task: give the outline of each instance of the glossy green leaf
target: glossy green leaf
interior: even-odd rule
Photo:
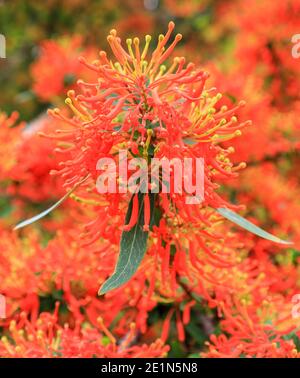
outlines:
[[[123,231],[120,244],[120,253],[115,271],[111,277],[103,284],[99,290],[99,295],[102,295],[110,291],[119,287],[129,281],[131,277],[135,274],[145,254],[146,250],[148,236],[148,232],[143,231],[144,217],[144,203],[143,199],[145,194],[142,193],[138,193],[139,207],[138,217],[136,225],[129,231]],[[151,215],[151,225],[153,222],[155,194],[149,192]],[[133,196],[132,196],[126,216],[126,220],[125,225],[129,222],[131,215],[133,203]]]
[[[249,221],[244,218],[233,211],[226,208],[218,208],[215,210],[225,218],[252,233],[263,238],[276,243],[288,245],[293,244],[293,242],[283,240],[265,231]]]
[[[192,145],[190,146],[197,144],[197,141],[190,138],[184,138],[183,141],[186,145]]]

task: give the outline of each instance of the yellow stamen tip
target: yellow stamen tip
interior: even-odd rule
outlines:
[[[153,130],[151,129],[147,129],[147,134],[148,136],[152,136],[153,134]]]

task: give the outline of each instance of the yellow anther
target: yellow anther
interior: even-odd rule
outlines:
[[[140,44],[139,38],[135,37],[133,41],[134,45],[135,45],[135,49],[136,61],[138,64],[136,67],[136,69],[140,70],[140,59],[141,59],[140,55],[139,42]]]
[[[65,104],[66,104],[70,107],[74,114],[80,118],[84,121],[89,121],[90,119],[91,118],[87,115],[82,113],[74,106],[72,101],[69,97],[65,99]]]
[[[158,75],[156,76],[156,80],[160,78],[165,72],[166,71],[166,67],[165,65],[161,65],[159,71]]]
[[[143,72],[145,72],[146,68],[147,70],[148,62],[144,60],[143,60],[141,63]]]
[[[141,56],[141,60],[144,60],[147,54],[149,46],[151,41],[151,37],[150,35],[146,35],[145,38],[145,44],[144,49]]]
[[[147,155],[148,153],[148,149],[150,144],[151,138],[153,134],[153,130],[151,129],[147,129],[147,138],[144,148],[144,155]]]
[[[126,41],[126,42],[130,56],[134,59],[135,58],[132,48],[132,39],[128,38]]]

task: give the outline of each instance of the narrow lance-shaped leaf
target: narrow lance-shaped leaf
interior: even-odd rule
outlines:
[[[244,218],[233,211],[226,208],[218,208],[215,210],[225,218],[252,233],[263,238],[276,243],[288,245],[293,244],[293,242],[283,240],[265,231],[259,227]]]
[[[49,208],[38,214],[28,219],[21,222],[14,227],[14,231],[15,230],[22,228],[35,222],[41,219],[50,213],[62,204],[76,189],[79,186],[85,181],[87,180],[88,176],[85,177],[85,178],[76,184],[75,184],[73,188],[67,192],[64,196],[53,205]]]
[[[143,231],[144,217],[144,193],[138,193],[138,199],[139,205],[138,216],[136,224],[130,231],[123,231],[120,244],[120,251],[117,265],[113,274],[101,287],[99,290],[99,295],[102,295],[110,291],[119,287],[129,281],[131,277],[135,274],[145,254],[146,250],[148,236],[148,232]],[[150,214],[151,224],[153,223],[154,209],[155,194],[149,192],[151,216]],[[126,225],[129,222],[131,215],[133,204],[133,196],[132,196],[126,216]]]

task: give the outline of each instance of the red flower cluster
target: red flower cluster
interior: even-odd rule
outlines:
[[[29,358],[56,358],[60,357],[71,358],[75,357],[80,358],[147,358],[164,357],[168,351],[168,347],[164,346],[160,339],[149,345],[144,344],[140,345],[131,345],[135,335],[135,326],[132,324],[125,339],[118,344],[116,339],[106,327],[101,318],[98,318],[98,330],[89,328],[81,328],[78,326],[72,329],[66,324],[63,328],[57,323],[58,309],[57,305],[54,314],[42,313],[35,323],[31,323],[24,312],[21,313],[18,321],[12,320],[9,326],[10,336],[13,342],[11,344],[6,336],[2,336],[0,343],[0,352],[2,357],[11,358],[18,358],[22,357]]]

